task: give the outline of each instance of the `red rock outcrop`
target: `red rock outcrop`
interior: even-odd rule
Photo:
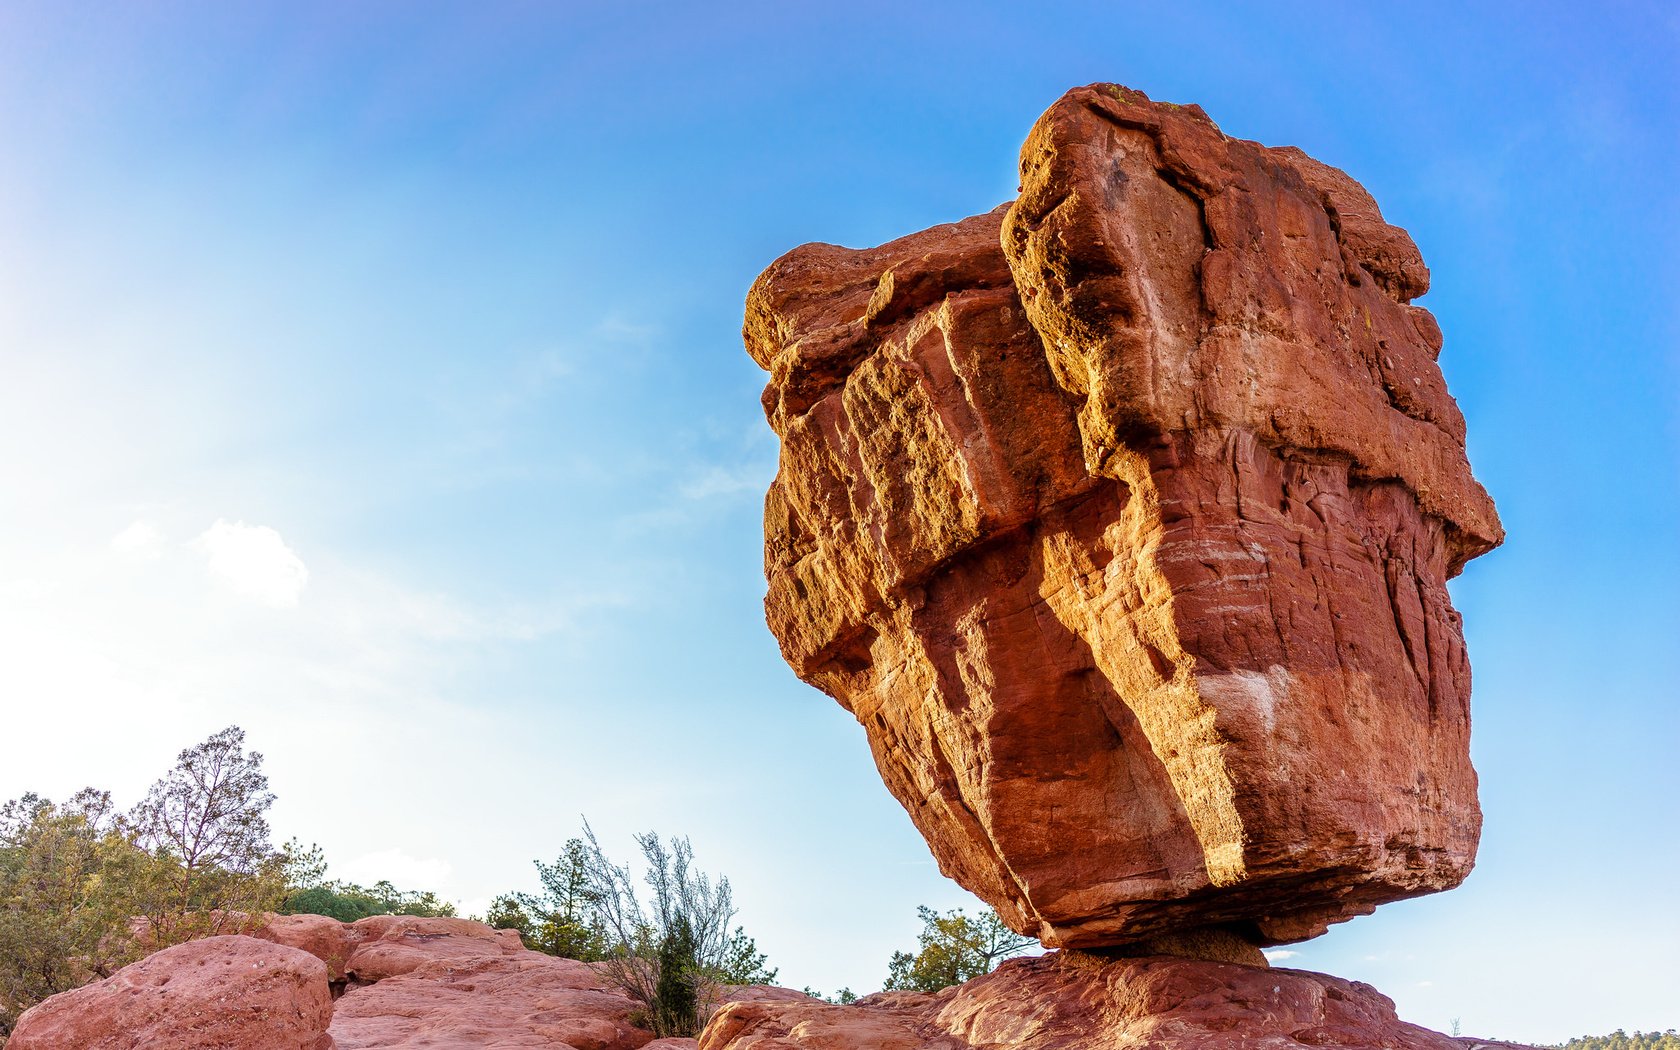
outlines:
[[[100,982],[52,998],[25,1013],[7,1050],[247,1050],[346,1050],[411,1047],[550,1047],[573,1050],[694,1050],[694,1039],[658,1039],[634,1022],[639,1007],[589,964],[525,950],[516,933],[464,919],[377,916],[347,924],[325,917],[268,915],[250,923],[256,935],[212,937],[160,951]],[[813,1001],[800,993],[765,985],[721,989],[729,1001]]]
[[[731,1004],[718,1013],[699,1038],[699,1050],[969,1050],[1006,1047],[1016,1050],[1231,1050],[1305,1045],[1353,1050],[1461,1050],[1469,1044],[1398,1020],[1392,1002],[1369,986],[1314,973],[1165,957],[1106,960],[1078,953],[1056,953],[1039,958],[1010,960],[991,974],[933,995],[904,992],[878,993],[847,1007],[811,1001]]]
[[[329,981],[339,982],[345,979],[345,965],[362,938],[353,926],[325,916],[306,914],[291,915],[268,915],[253,926],[250,936],[299,949],[320,959],[327,967]]]
[[[369,983],[409,973],[424,965],[459,965],[480,960],[539,954],[526,950],[515,930],[496,930],[483,923],[466,919],[382,915],[361,919],[349,927],[357,942],[345,963],[346,976],[357,982]]]
[[[585,963],[524,951],[507,955],[435,960],[345,994],[334,1009],[331,1030],[340,1050],[364,1048],[518,1046],[573,1048],[577,1050],[636,1050],[651,1041],[653,1035],[629,1022],[634,1004]]]
[[[792,668],[848,708],[864,726],[882,776],[929,842],[942,870],[995,906],[1009,924],[1053,946],[1121,945],[1202,927],[1228,927],[1259,945],[1303,939],[1382,902],[1456,886],[1473,862],[1481,822],[1469,752],[1469,665],[1445,581],[1503,538],[1491,501],[1469,473],[1462,418],[1436,365],[1442,334],[1428,312],[1409,303],[1429,282],[1415,245],[1351,178],[1300,153],[1225,137],[1198,108],[1162,104],[1110,84],[1073,90],[1041,117],[1021,153],[1022,195],[1011,206],[865,250],[806,244],[769,266],[749,294],[743,338],[769,376],[764,408],[782,444],[779,473],[766,499],[767,618]]]
[[[23,1014],[7,1046],[9,1050],[330,1050],[335,1045],[327,1031],[333,1007],[325,964],[299,949],[242,936],[217,936],[168,948],[120,970],[111,977],[50,998]]]

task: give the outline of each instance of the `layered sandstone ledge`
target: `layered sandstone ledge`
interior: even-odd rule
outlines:
[[[1456,886],[1472,866],[1481,821],[1468,751],[1470,667],[1445,582],[1503,538],[1491,500],[1469,473],[1462,417],[1436,363],[1442,336],[1429,312],[1410,303],[1429,283],[1418,249],[1352,178],[1299,152],[1228,138],[1197,108],[1158,103],[1113,84],[1074,89],[1040,118],[1021,152],[1021,198],[995,211],[866,250],[807,244],[772,264],[750,290],[743,333],[749,354],[771,374],[763,404],[783,448],[766,507],[767,618],[792,668],[852,711],[865,728],[880,771],[949,874],[1050,947],[1133,944],[1208,926],[1233,930],[1256,945],[1300,940],[1383,902]]]

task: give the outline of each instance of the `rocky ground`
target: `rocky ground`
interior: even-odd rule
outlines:
[[[725,1001],[699,1039],[661,1039],[631,1021],[637,1006],[590,965],[526,950],[515,935],[468,920],[379,916],[348,925],[321,916],[275,916],[253,936],[212,937],[158,952],[106,980],[54,997],[24,1015],[8,1050],[363,1050],[367,1048],[550,1048],[556,1050],[990,1050],[997,1048],[1108,1050],[1330,1047],[1396,1050],[1455,1050],[1502,1045],[1448,1037],[1398,1020],[1391,1001],[1367,985],[1309,972],[1160,956],[1110,959],[1070,951],[1008,962],[993,973],[934,995],[885,991],[841,1007],[783,988],[755,986],[726,989]]]

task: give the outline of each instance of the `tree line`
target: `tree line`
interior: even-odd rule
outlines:
[[[454,906],[431,893],[403,891],[382,880],[371,887],[327,879],[325,859],[318,847],[302,848],[295,840],[277,849],[271,843],[267,813],[273,802],[259,752],[245,750],[243,730],[234,725],[179,753],[175,766],[151,786],[143,800],[129,811],[118,810],[108,792],[87,787],[60,803],[30,792],[0,806],[0,1045],[25,1009],[48,997],[109,975],[153,951],[209,935],[252,932],[268,913],[320,912],[348,922],[374,914],[454,915]]]
[[[130,811],[118,810],[109,793],[89,787],[58,803],[31,792],[0,806],[0,1047],[23,1011],[43,999],[108,975],[151,952],[200,937],[253,931],[268,913],[320,913],[348,923],[378,914],[454,916],[456,906],[430,891],[401,890],[386,880],[367,886],[330,878],[319,846],[271,845],[267,813],[273,802],[259,752],[245,750],[244,731],[232,725],[178,755],[176,763]],[[713,877],[695,866],[689,839],[638,834],[642,877],[609,858],[585,820],[581,836],[568,840],[553,863],[536,862],[539,890],[497,896],[483,920],[495,927],[516,930],[527,948],[591,963],[639,1005],[635,1021],[661,1036],[697,1034],[718,1003],[723,986],[774,982],[779,974],[739,924],[728,877]],[[931,991],[981,975],[1033,942],[1008,930],[989,908],[977,917],[922,908],[918,951],[893,953],[884,988]],[[852,1002],[857,995],[844,988],[831,1001]]]
[[[1628,1033],[1620,1029],[1608,1035],[1596,1036],[1580,1036],[1558,1045],[1557,1050],[1680,1050],[1680,1034],[1672,1028],[1662,1032],[1639,1032]]]

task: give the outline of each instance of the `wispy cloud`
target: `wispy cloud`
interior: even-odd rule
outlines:
[[[735,495],[748,492],[762,493],[768,485],[774,469],[759,463],[749,463],[731,466],[714,465],[703,468],[679,485],[678,492],[688,500],[702,500]]]
[[[1286,949],[1265,949],[1262,953],[1269,962],[1276,963],[1292,959],[1299,957],[1301,953],[1297,951]]]

